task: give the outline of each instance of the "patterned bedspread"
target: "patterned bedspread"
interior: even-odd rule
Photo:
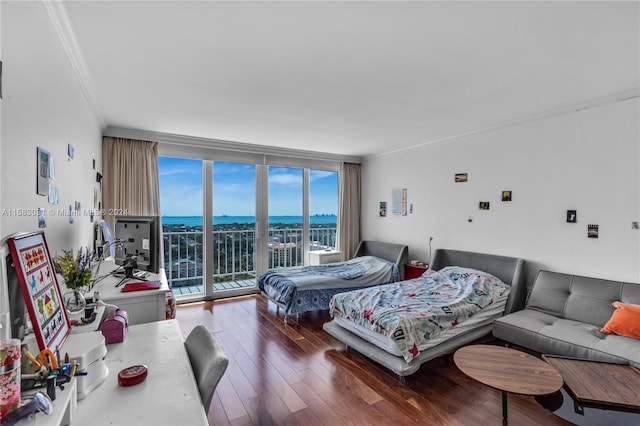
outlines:
[[[427,340],[469,318],[501,296],[506,296],[510,290],[510,286],[490,274],[472,269],[451,266],[424,275],[418,278],[372,288],[360,289],[334,295],[330,303],[330,314],[353,322],[390,338],[408,363],[420,353],[418,347]]]
[[[287,314],[322,309],[328,309],[331,298],[334,294],[357,288],[394,282],[399,280],[399,270],[395,264],[386,260],[372,256],[362,256],[347,261],[313,266],[306,266],[282,268],[267,272],[258,278],[258,286],[267,296],[276,302],[284,304]]]

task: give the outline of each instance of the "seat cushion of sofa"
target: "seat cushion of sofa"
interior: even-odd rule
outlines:
[[[564,319],[532,309],[526,309],[504,316],[494,322],[493,333],[495,337],[536,351],[541,353],[610,362],[622,362],[631,361],[635,363],[640,363],[640,341],[626,337],[614,335],[608,335],[601,332],[598,326],[577,321]]]

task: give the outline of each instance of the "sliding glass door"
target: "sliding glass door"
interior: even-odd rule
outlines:
[[[303,265],[308,262],[308,250],[335,248],[337,224],[337,171],[237,162],[178,158],[162,156],[159,161],[161,208],[164,238],[164,267],[170,286],[179,301],[227,297],[256,292],[256,277],[272,268]]]
[[[190,159],[165,157],[159,157],[159,173],[160,195],[164,248],[164,268],[171,288],[175,289],[177,294],[187,294],[202,295],[205,291],[203,276],[204,255],[203,184],[203,161]]]
[[[215,161],[213,165],[213,219],[213,251],[212,262],[213,292],[243,291],[240,290],[255,287],[255,234],[256,222],[256,166],[252,164],[221,162]]]
[[[338,201],[338,172],[326,170],[313,170],[309,170],[309,224],[310,228],[309,235],[309,250],[318,250],[335,249],[336,245]]]
[[[268,172],[268,229],[269,269],[280,267],[298,266],[303,264],[303,255],[306,239],[304,231],[303,190],[303,168],[276,167],[270,166]]]

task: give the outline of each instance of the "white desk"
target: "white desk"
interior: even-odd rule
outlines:
[[[110,373],[105,381],[82,400],[78,401],[71,415],[71,425],[208,425],[206,414],[201,403],[197,386],[188,357],[178,322],[174,319],[130,326],[124,342],[115,344],[107,345],[108,352],[105,360]],[[118,385],[117,373],[125,368],[142,363],[148,367],[148,376],[144,381],[134,386],[124,387]],[[49,416],[38,414],[36,425],[46,424]],[[58,407],[56,398],[55,410],[64,410],[66,407]]]
[[[108,276],[94,286],[91,292],[88,293],[89,297],[94,292],[98,291],[102,300],[106,303],[116,305],[127,312],[128,316],[129,325],[133,325],[162,320],[166,319],[166,294],[169,290],[168,284],[164,269],[160,269],[158,274],[151,274],[146,279],[150,281],[158,280],[162,283],[159,289],[146,290],[133,292],[121,292],[123,286],[114,287],[122,279],[114,276]],[[119,267],[112,261],[104,261],[100,267],[99,275],[104,275]],[[133,279],[127,282],[141,281]]]

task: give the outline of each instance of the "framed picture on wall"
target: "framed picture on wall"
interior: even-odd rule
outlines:
[[[40,231],[7,238],[7,242],[16,270],[37,343],[40,350],[47,348],[54,350],[62,346],[70,332],[70,325],[66,310],[64,306],[53,263],[49,253],[44,233]]]
[[[37,150],[37,194],[47,196],[49,195],[49,188],[50,166],[50,153],[38,147]]]
[[[385,201],[381,201],[379,204],[379,216],[382,217],[386,217],[387,215],[387,202]]]
[[[468,174],[466,173],[456,173],[454,179],[454,180],[456,183],[460,183],[467,182],[468,180]]]
[[[405,188],[392,189],[392,211],[394,215],[400,215],[404,216],[407,215],[407,189]]]

